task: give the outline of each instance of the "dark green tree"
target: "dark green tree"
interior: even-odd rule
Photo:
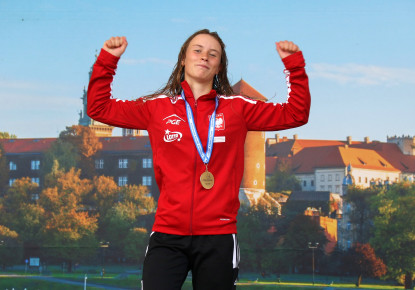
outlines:
[[[50,173],[57,160],[59,169],[67,171],[74,167],[81,170],[81,177],[92,179],[95,175],[95,164],[94,157],[98,150],[102,149],[102,144],[91,128],[79,125],[75,125],[67,128],[60,133],[59,137],[51,147],[45,154],[45,161],[42,170],[44,174]]]
[[[278,212],[278,208],[273,208],[263,203],[260,203],[244,210],[241,210],[238,216],[238,239],[240,244],[241,256],[245,257],[241,261],[241,268],[248,270],[257,272],[262,274],[280,272],[282,263],[279,263],[279,254],[282,253],[278,251],[277,246],[279,234],[276,228],[277,220],[279,219]]]
[[[315,217],[308,216],[300,214],[295,217],[290,223],[287,232],[284,237],[282,246],[285,250],[284,254],[286,263],[291,272],[295,268],[303,271],[308,268],[307,265],[309,265],[312,258],[311,255],[311,251],[308,247],[309,243],[315,246],[318,242],[318,247],[315,252],[317,264],[323,254],[324,247],[327,242],[327,239],[325,235],[324,230],[319,224]]]
[[[0,144],[0,196],[5,191],[7,184],[8,186],[9,173],[9,169],[7,165],[7,158],[6,158],[4,149],[1,143]]]
[[[412,289],[412,281],[415,270],[415,189],[415,183],[403,182],[391,186],[389,190],[380,193],[374,199],[374,205],[377,210],[376,216],[374,219],[374,235],[370,242],[376,251],[386,264],[388,268],[388,272],[395,277],[405,276],[405,289]]]
[[[380,193],[383,189],[378,187],[362,188],[357,187],[353,186],[348,188],[347,193],[344,197],[344,202],[351,204],[351,211],[352,212],[348,213],[350,223],[354,225],[355,231],[355,236],[356,242],[363,243],[368,243],[372,236],[373,230],[373,219],[376,213],[372,206],[372,199]]]
[[[22,248],[19,242],[18,237],[18,233],[9,229],[9,228],[0,224],[0,265],[4,271],[7,266],[11,266],[11,265],[19,263],[22,257]],[[1,205],[0,207],[0,213],[1,211]]]
[[[289,192],[301,190],[301,183],[294,174],[291,167],[289,163],[280,161],[277,164],[275,171],[271,177],[267,178],[266,183],[266,190],[270,192]]]

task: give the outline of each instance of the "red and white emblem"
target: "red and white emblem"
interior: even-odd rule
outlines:
[[[218,113],[220,114],[216,114],[215,129],[216,130],[225,130],[225,121],[224,114],[222,113]]]

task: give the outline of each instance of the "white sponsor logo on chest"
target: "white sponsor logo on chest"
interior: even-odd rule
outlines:
[[[185,122],[185,120],[184,120],[177,115],[176,114],[172,114],[174,115],[171,115],[163,119],[166,123],[164,124],[180,125],[181,122]]]
[[[180,132],[172,132],[168,130],[165,130],[164,140],[165,142],[169,142],[180,141],[182,137],[182,133]]]

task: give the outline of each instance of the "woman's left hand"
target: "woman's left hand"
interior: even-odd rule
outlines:
[[[299,47],[294,43],[290,41],[279,41],[281,42],[276,42],[276,49],[281,58],[282,59],[286,57],[295,53],[296,52],[300,51]]]

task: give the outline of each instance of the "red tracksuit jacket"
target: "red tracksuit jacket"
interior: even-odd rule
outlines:
[[[173,98],[163,95],[157,97],[127,101],[112,98],[110,86],[117,66],[118,58],[102,50],[94,66],[88,89],[88,114],[92,119],[117,127],[147,130],[152,147],[155,176],[160,192],[153,231],[181,235],[208,235],[237,233],[236,218],[240,204],[238,198],[244,164],[244,144],[247,131],[276,131],[296,127],[307,123],[310,109],[310,95],[304,60],[301,51],[283,59],[288,87],[288,98],[285,103],[277,104],[257,101],[241,96],[220,96],[216,116],[215,138],[212,155],[208,167],[215,179],[214,187],[206,191],[201,185],[200,176],[206,169],[195,146],[189,127],[184,100],[179,95]],[[182,85],[187,100],[192,108],[197,130],[205,151],[207,142],[209,119],[214,110],[216,93],[213,89],[209,94],[202,96],[196,101],[188,84],[184,81]]]

